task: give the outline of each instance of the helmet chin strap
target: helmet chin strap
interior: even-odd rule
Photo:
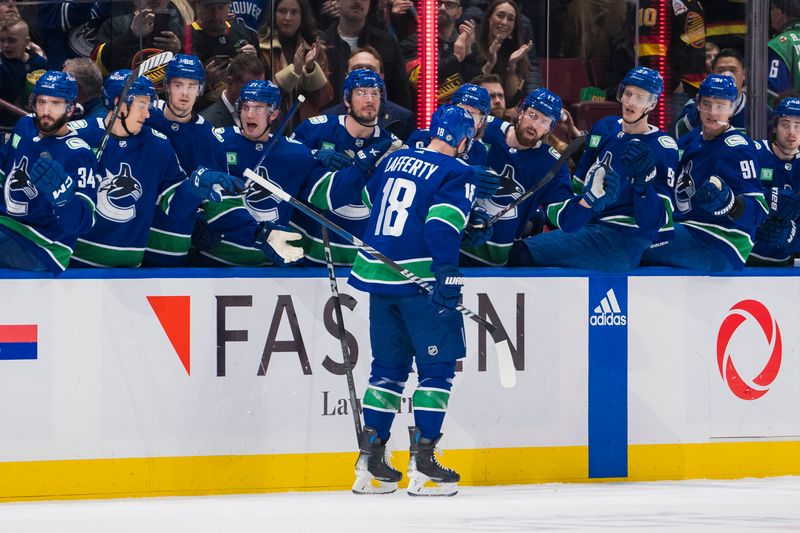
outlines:
[[[642,120],[642,119],[646,118],[653,109],[654,108],[652,108],[645,110],[639,117],[639,118],[633,121],[629,121],[625,119],[623,114],[622,121],[630,125],[635,124]]]
[[[120,122],[124,130],[129,136],[133,136],[135,134],[129,130],[126,123],[126,119],[128,115],[121,112],[119,114]]]
[[[167,107],[176,118],[183,119],[192,115],[193,112],[191,108],[190,108],[188,112],[182,115],[178,113],[175,109],[171,104],[169,97],[169,95],[167,95]]]
[[[35,124],[39,132],[44,136],[48,136],[53,134],[59,131],[67,122],[70,107],[68,107],[64,115],[60,118],[55,121],[53,125],[49,128],[45,129],[39,120],[39,116],[35,114]]]

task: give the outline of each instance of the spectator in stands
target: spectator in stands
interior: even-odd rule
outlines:
[[[376,2],[379,10],[378,17],[383,16],[385,28],[399,43],[411,36],[416,35],[418,27],[418,22],[417,13],[413,0],[388,0]]]
[[[4,18],[7,14],[12,13],[19,15],[19,12],[16,5],[16,0],[0,0],[0,20]]]
[[[239,118],[235,106],[242,88],[251,80],[265,80],[265,72],[263,62],[254,54],[243,53],[237,56],[231,61],[227,69],[226,86],[217,102],[203,110],[200,114],[213,125],[217,127],[240,126]]]
[[[476,27],[474,20],[466,19],[458,28],[455,22],[461,18],[463,11],[459,0],[438,0],[438,67],[437,71],[438,81],[437,99],[439,104],[447,103],[454,92],[463,84],[481,73],[481,61],[474,47]],[[412,86],[416,86],[420,67],[418,57],[417,34],[414,33],[402,41],[401,45],[406,61],[406,65]]]
[[[377,50],[382,60],[388,97],[397,104],[408,109],[412,109],[411,95],[402,54],[398,43],[390,34],[366,22],[371,0],[340,0],[340,16],[338,24],[333,24],[323,32],[322,37],[328,47],[327,49],[330,69],[329,80],[334,90],[334,102],[341,102],[343,83],[348,71],[348,63],[350,56],[355,49],[369,45]]]
[[[404,142],[415,128],[414,114],[406,108],[400,106],[388,99],[383,99],[378,117],[378,127],[392,133]],[[383,78],[383,64],[377,50],[370,46],[357,49],[353,52],[348,62],[348,74],[354,70],[365,68],[380,73]],[[337,105],[325,110],[325,115],[345,115],[349,112],[342,100]]]
[[[800,70],[798,66],[800,59],[800,52],[797,48],[796,43],[800,42],[800,2],[793,0],[770,0],[770,23],[772,30],[778,33],[768,43],[768,58],[769,62],[768,79],[768,90],[770,98],[770,104],[775,104],[780,94],[789,90],[800,93]]]
[[[115,16],[105,21],[100,27],[98,34],[99,44],[92,53],[92,57],[97,63],[104,75],[116,70],[133,68],[136,56],[143,48],[151,48],[178,53],[181,49],[184,37],[184,23],[175,5],[168,0],[136,0],[134,13]],[[166,29],[156,32],[156,14],[166,12],[170,15]]]
[[[39,3],[36,8],[36,33],[46,54],[51,69],[62,69],[65,60],[69,58],[82,57],[88,57],[98,44],[98,30],[105,20],[111,17],[111,2],[99,0],[93,3],[84,1],[72,0],[63,2],[47,2]]]
[[[281,111],[283,116],[300,93],[307,98],[300,106],[286,134],[290,133],[295,125],[312,116],[318,115],[323,107],[329,104],[333,96],[333,90],[326,76],[326,56],[324,44],[319,39],[316,23],[307,0],[275,0],[273,4],[273,19],[276,28],[269,27],[270,19],[261,29],[259,35],[260,56],[273,74],[275,83],[281,88]]]
[[[705,54],[706,68],[708,73],[712,73],[713,64],[714,60],[719,53],[720,49],[718,45],[711,41],[707,40],[705,42]]]
[[[24,92],[28,75],[33,72],[39,70],[43,72],[48,68],[47,61],[34,50],[41,50],[30,41],[28,24],[15,12],[10,12],[6,17],[0,20],[0,98],[20,107],[26,107],[28,102]],[[17,117],[2,115],[2,125],[11,126],[16,122]]]
[[[562,52],[565,57],[578,57],[585,60],[597,59],[604,60],[608,57],[613,32],[623,24],[625,17],[625,2],[618,0],[573,0],[568,4],[565,16],[564,39]]]
[[[737,49],[727,48],[720,51],[712,62],[712,73],[730,76],[734,79],[738,93],[734,106],[733,114],[730,118],[730,125],[742,131],[745,130],[747,111],[747,97],[744,91],[745,79],[745,68],[744,57]],[[674,133],[676,140],[701,124],[695,99],[691,99],[684,106],[675,124]],[[769,114],[769,109],[765,110]]]
[[[68,59],[64,62],[63,71],[70,74],[76,79],[78,87],[77,103],[80,104],[81,114],[73,114],[73,119],[83,119],[88,121],[97,116],[105,117],[107,111],[102,102],[102,96],[103,80],[99,68],[89,57]]]
[[[235,16],[236,22],[254,32],[257,32],[264,24],[268,24],[267,17],[270,7],[270,0],[237,0],[231,4],[230,10]]]
[[[484,88],[488,91],[491,101],[491,107],[490,114],[495,117],[504,120],[506,107],[505,102],[505,95],[503,89],[501,78],[495,74],[489,74],[487,75],[482,75],[472,79],[471,83],[478,85]]]
[[[482,20],[478,34],[477,45],[483,65],[482,74],[494,73],[502,78],[508,113],[520,103],[523,97],[526,83],[531,74],[531,64],[528,54],[533,45],[532,40],[523,44],[518,20],[519,16],[519,8],[513,0],[494,0],[489,6]]]

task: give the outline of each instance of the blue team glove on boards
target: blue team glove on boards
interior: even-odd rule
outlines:
[[[245,188],[244,182],[240,179],[224,172],[213,170],[204,167],[200,167],[191,173],[189,179],[192,186],[191,192],[199,199],[219,202],[221,201],[223,192],[234,194],[242,192]]]

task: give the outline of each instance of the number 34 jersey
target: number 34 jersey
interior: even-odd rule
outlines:
[[[365,188],[362,196],[364,203],[371,211],[363,239],[367,244],[419,277],[429,281],[433,280],[432,269],[444,264],[457,265],[462,232],[466,224],[473,204],[474,187],[473,169],[461,160],[429,149],[404,149],[393,153],[381,163]],[[409,295],[419,293],[417,285],[364,252],[359,250],[348,281],[356,288],[376,294]]]

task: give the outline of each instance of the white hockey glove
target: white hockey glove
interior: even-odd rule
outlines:
[[[275,264],[283,264],[295,262],[304,256],[303,248],[300,246],[302,238],[300,234],[291,230],[287,227],[268,222],[263,222],[259,224],[255,239],[255,245]]]

